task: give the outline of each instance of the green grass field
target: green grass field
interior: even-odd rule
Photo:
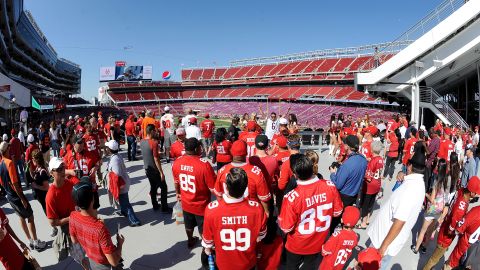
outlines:
[[[219,119],[209,118],[214,121],[216,129],[221,127],[228,128],[231,124],[231,120],[227,119]],[[198,122],[199,126],[201,122],[205,120],[205,118],[203,117],[197,117]]]

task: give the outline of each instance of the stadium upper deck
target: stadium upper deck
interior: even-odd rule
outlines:
[[[65,59],[59,57],[42,32],[29,12],[23,10],[23,0],[0,0],[0,71],[12,79],[18,82],[33,91],[33,94],[44,91],[52,93],[68,95],[80,93],[80,86],[81,70],[79,66]]]

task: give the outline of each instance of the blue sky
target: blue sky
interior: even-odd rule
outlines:
[[[112,66],[116,60],[125,60],[128,65],[153,65],[153,79],[160,80],[162,72],[166,70],[172,71],[172,80],[180,80],[180,71],[182,67],[225,65],[231,60],[247,58],[287,54],[320,49],[348,47],[389,41],[396,38],[432,10],[440,1],[413,0],[391,1],[323,1],[317,0],[299,1],[256,1],[246,0],[242,1],[220,0],[210,1],[184,0],[168,1],[140,0],[133,1],[115,0],[84,0],[80,1],[52,0],[24,0],[24,8],[30,10],[43,32],[60,56],[80,64],[82,69],[82,97],[89,99],[97,95],[100,66]]]

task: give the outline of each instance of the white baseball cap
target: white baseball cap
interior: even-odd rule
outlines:
[[[54,157],[50,160],[48,168],[50,172],[51,171],[58,168],[63,164],[64,164],[64,163],[63,159],[56,157]]]
[[[8,141],[8,135],[7,134],[3,134],[2,139],[4,141]]]
[[[5,141],[4,141],[0,143],[0,152],[2,152],[2,153],[6,151],[9,145],[9,143]]]
[[[117,141],[113,140],[108,141],[105,145],[107,147],[111,150],[116,151],[120,150],[119,149],[119,146]]]
[[[164,109],[164,111],[170,111],[170,107],[169,106],[165,106]]]
[[[69,118],[67,119],[72,120],[73,118],[73,116],[69,116]]]
[[[285,118],[280,118],[279,120],[279,124],[282,125],[288,125],[288,120]]]
[[[27,137],[27,142],[29,143],[33,143],[35,139],[33,134],[29,134]]]

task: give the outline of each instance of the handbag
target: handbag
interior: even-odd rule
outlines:
[[[444,206],[445,208],[446,200],[446,194],[444,190],[442,188],[436,196],[433,203],[428,203],[427,208],[427,214],[433,215],[437,215],[441,213],[442,213]]]
[[[33,269],[37,270],[41,270],[42,269],[36,259],[32,256],[30,251],[28,249],[24,249],[23,252],[23,254],[27,261],[33,268]]]

